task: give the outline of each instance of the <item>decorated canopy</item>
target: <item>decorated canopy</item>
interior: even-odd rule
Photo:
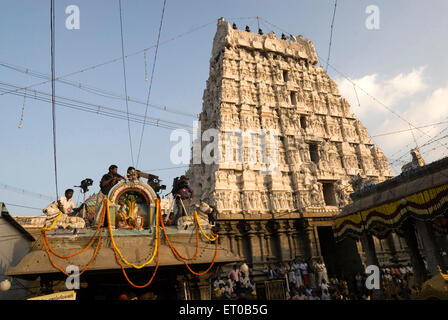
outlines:
[[[366,230],[380,238],[385,237],[392,230],[398,232],[402,223],[409,218],[432,222],[433,226],[440,232],[446,233],[448,228],[448,157],[438,161],[422,167],[414,169],[382,183],[363,189],[352,195],[354,202],[343,209],[342,214],[335,217],[333,226],[334,236],[340,240],[347,236],[358,237]]]

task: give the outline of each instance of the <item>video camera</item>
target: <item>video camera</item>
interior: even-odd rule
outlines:
[[[160,183],[161,181],[158,176],[151,174],[143,172],[137,170],[138,173],[140,177],[148,179],[148,183],[155,192],[158,193],[162,190],[166,190],[166,185],[161,185]]]
[[[85,178],[87,179],[82,180],[80,184],[80,186],[75,186],[73,187],[78,187],[82,189],[83,193],[86,193],[88,190],[89,192],[88,187],[93,185],[93,180],[89,178]]]

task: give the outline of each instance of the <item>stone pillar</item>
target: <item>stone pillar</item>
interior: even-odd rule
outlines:
[[[426,274],[425,267],[418,245],[418,241],[416,235],[414,226],[412,221],[409,219],[402,224],[403,236],[405,240],[408,250],[413,268],[414,277],[415,277],[416,284],[420,286],[424,282],[426,278]]]
[[[437,267],[442,265],[439,252],[439,249],[437,245],[432,225],[428,222],[416,220],[415,224],[418,232],[420,235],[423,243],[423,247],[428,268],[430,275],[432,276],[437,275],[438,271]]]
[[[283,261],[286,260],[290,259],[290,245],[288,237],[288,231],[286,227],[287,223],[287,222],[282,223],[281,221],[279,224],[279,229],[277,230],[278,234],[279,243],[281,260]]]
[[[292,230],[289,230],[286,232],[288,241],[289,249],[289,258],[290,260],[295,259],[295,247],[294,240],[292,236],[293,232]]]
[[[375,246],[374,239],[373,241],[372,235],[366,233],[365,231],[364,233],[361,237],[361,241],[363,248],[364,251],[366,255],[366,264],[367,266],[372,265],[378,266],[378,268],[380,267],[378,259],[376,255]],[[379,300],[383,300],[384,298],[384,294],[380,283],[380,289],[374,289],[372,295],[372,299]]]
[[[321,251],[319,238],[318,233],[317,226],[313,226],[313,233],[315,245],[315,253],[316,257],[321,257]]]
[[[261,256],[261,261],[266,261],[267,256],[266,251],[264,244],[263,232],[259,231],[256,233],[257,240],[259,244],[260,248]]]
[[[391,260],[395,263],[397,263],[399,262],[399,258],[395,245],[392,233],[392,231],[387,237],[386,239],[388,248],[390,252],[391,258],[392,256]]]
[[[306,259],[320,256],[320,245],[318,248],[315,236],[315,231],[313,226],[304,226],[304,233],[305,255]]]
[[[225,230],[227,231],[226,234],[228,241],[228,246],[229,250],[235,254],[237,254],[237,250],[236,246],[233,242],[234,237],[236,233],[233,229],[233,225],[230,221],[226,226]]]
[[[296,231],[293,231],[292,234],[292,238],[294,249],[294,258],[296,258],[302,254],[300,246],[300,233]]]
[[[271,235],[268,233],[267,232],[264,236],[265,241],[266,245],[266,260],[268,261],[273,259],[274,258],[272,254],[271,243]]]
[[[242,240],[242,235],[238,234],[236,234],[235,237],[235,242],[237,246],[237,250],[236,254],[237,254],[241,257],[245,256],[244,255],[243,245]]]
[[[211,288],[210,283],[210,279],[205,277],[199,277],[199,280],[197,284],[199,290],[200,296],[200,300],[211,300],[210,290]]]
[[[304,257],[306,260],[312,258],[314,252],[313,243],[314,243],[313,238],[313,231],[312,227],[306,227],[305,225],[303,232],[303,237]]]
[[[188,292],[185,291],[189,289],[185,286],[186,279],[184,275],[178,275],[176,278],[176,282],[175,287],[177,295],[177,300],[187,300],[188,296]]]
[[[262,256],[259,244],[258,237],[255,231],[250,231],[247,233],[247,237],[248,236],[251,248],[251,261],[252,263],[261,262],[262,258]]]

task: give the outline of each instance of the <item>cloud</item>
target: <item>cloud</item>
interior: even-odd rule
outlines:
[[[352,80],[357,86],[356,93],[353,85],[348,79],[336,79],[341,93],[349,102],[352,106],[353,111],[358,117],[362,118],[368,115],[388,113],[387,109],[382,106],[373,100],[370,96],[374,97],[384,104],[388,106],[394,105],[402,99],[407,98],[424,90],[427,88],[423,76],[425,67],[421,67],[406,74],[401,73],[390,79],[385,79],[376,74],[367,75],[361,78]],[[359,97],[359,105],[356,95]],[[369,96],[364,92],[368,92]]]
[[[433,143],[425,144],[448,134],[448,123],[409,131],[410,125],[379,104],[359,89],[357,91],[360,103],[360,108],[352,84],[346,79],[336,79],[342,96],[348,100],[356,116],[366,127],[371,136],[402,130],[409,130],[405,132],[378,137],[373,137],[374,142],[384,151],[390,162],[394,162],[392,169],[398,174],[402,165],[410,160],[409,150],[417,144],[421,147],[424,159],[429,163],[448,154],[448,139],[443,139]],[[377,74],[366,75],[358,79],[352,79],[358,86],[380,101],[416,127],[424,126],[430,124],[448,121],[448,83],[441,87],[433,89],[429,87],[424,78],[425,67],[415,68],[408,73],[401,73],[388,79]],[[431,140],[434,135],[435,139]]]

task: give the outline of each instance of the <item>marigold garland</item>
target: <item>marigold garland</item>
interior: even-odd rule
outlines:
[[[55,252],[50,245],[48,239],[46,231],[51,229],[42,228],[44,235],[44,241],[46,241],[50,252],[54,254],[56,256],[63,259],[67,259],[77,255],[85,251],[90,248],[91,244],[92,245],[96,238],[99,230],[103,227],[101,223],[99,223],[96,229],[95,233],[87,246],[81,250],[73,254],[67,255],[61,255]],[[103,209],[103,211],[103,216],[105,213]],[[104,222],[104,216],[102,219],[103,219]]]
[[[196,240],[196,249],[195,253],[192,257],[188,258],[183,257],[178,251],[171,243],[166,232],[166,231],[163,219],[161,219],[161,223],[165,237],[173,253],[177,258],[178,255],[181,259],[178,260],[193,260],[197,258],[197,256],[199,249],[199,234],[198,229],[196,224],[195,222]],[[159,207],[157,210],[161,210]]]
[[[55,225],[57,221],[63,214],[64,213],[59,213],[54,219],[51,225],[49,226],[51,227],[46,228],[48,227],[43,227],[42,230],[47,231],[48,231],[52,230]]]
[[[151,263],[155,257],[158,246],[159,238],[159,218],[157,214],[156,219],[156,241],[153,253],[151,258],[147,261],[141,265],[139,266],[136,265],[127,261],[123,256],[121,252],[117,246],[114,240],[113,234],[110,227],[109,228],[110,235],[111,241],[114,251],[117,251],[118,254],[123,261],[124,263],[137,269],[140,269]],[[107,213],[108,217],[110,216],[109,207],[109,201],[107,198]]]
[[[171,243],[166,232],[165,226],[162,219],[161,223],[164,234],[169,246],[170,246],[171,250],[176,258],[180,261],[182,261],[191,273],[198,276],[201,276],[205,274],[211,269],[215,262],[217,257],[218,245],[218,235],[214,235],[215,243],[215,252],[214,257],[211,264],[208,269],[203,272],[199,273],[196,272],[192,270],[188,264],[187,259],[183,259],[178,253],[174,246]],[[195,223],[199,224],[197,217],[196,215],[195,218]]]
[[[211,238],[208,236],[207,235],[204,231],[201,225],[200,224],[199,220],[196,209],[194,212],[195,221],[196,220],[199,227],[201,231],[201,232],[205,238],[209,239],[208,240],[213,242],[213,241],[217,240],[217,235],[216,235],[212,233],[212,238]]]
[[[211,238],[205,233],[201,225],[196,210],[194,216],[196,236],[196,251],[193,257],[189,258],[183,257],[171,243],[167,234],[161,212],[160,200],[156,199],[156,242],[152,257],[145,263],[139,266],[129,262],[125,259],[116,244],[113,235],[111,224],[108,222],[108,228],[115,257],[120,266],[127,281],[135,288],[144,288],[151,284],[157,272],[159,266],[160,240],[160,232],[159,227],[162,225],[163,232],[170,248],[176,258],[184,263],[188,270],[193,274],[197,276],[201,276],[209,272],[216,260],[218,249],[218,235],[211,232]],[[61,255],[54,252],[49,243],[46,231],[51,230],[62,215],[62,213],[57,216],[50,227],[46,228],[42,228],[44,236],[43,241],[46,252],[53,267],[57,269],[67,276],[70,276],[52,260],[51,253],[60,258],[66,259],[79,254],[87,250],[93,243],[99,231],[98,242],[91,259],[83,270],[78,275],[82,275],[90,266],[94,260],[98,252],[102,238],[104,223],[106,216],[110,222],[109,199],[106,197],[101,220],[94,235],[88,245],[80,251],[70,255]],[[204,237],[210,241],[215,242],[215,252],[214,257],[209,267],[204,272],[196,272],[192,270],[187,261],[197,259],[199,244],[199,229]],[[153,261],[156,256],[157,258],[156,265],[152,275],[148,282],[143,285],[136,285],[130,280],[121,259],[126,264],[134,268],[139,269],[143,268]]]
[[[129,284],[136,288],[144,288],[150,285],[152,282],[155,276],[158,269],[159,263],[159,253],[160,241],[158,241],[157,244],[156,248],[157,256],[157,260],[156,264],[155,269],[152,276],[146,284],[142,285],[137,285],[132,282],[129,278],[123,265],[117,253],[117,251],[113,245],[113,250],[117,261],[121,267],[123,273],[125,277]],[[111,228],[110,223],[108,227],[109,228],[109,232],[111,236],[111,239],[113,239],[112,229]],[[108,207],[107,208],[107,213],[109,220],[110,218],[110,213]],[[159,216],[158,215],[156,219],[157,219],[161,220]],[[158,231],[158,225],[156,225],[157,233]],[[108,198],[107,201],[109,201]]]
[[[100,224],[101,226],[98,242],[91,259],[90,260],[86,266],[77,276],[81,276],[88,269],[95,258],[98,252],[102,238],[103,229],[104,225],[105,214],[104,213]],[[71,275],[67,273],[55,263],[54,262],[47,246],[48,245],[44,238],[43,244],[44,243],[45,250],[49,258],[50,262],[53,266],[54,267],[59,270],[65,275],[68,277]]]

